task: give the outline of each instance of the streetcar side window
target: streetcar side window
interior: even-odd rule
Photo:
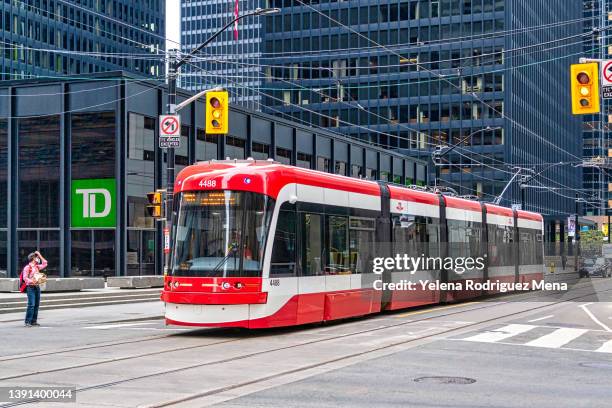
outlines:
[[[438,234],[439,220],[430,217],[414,216],[405,214],[400,216],[395,216],[392,218],[393,226],[393,254],[406,254],[412,257],[424,256],[435,257],[439,255],[439,239]]]
[[[301,237],[302,247],[301,260],[302,276],[313,276],[322,274],[323,227],[322,226],[323,217],[319,214],[301,213]]]
[[[327,263],[325,269],[326,274],[350,274],[351,270],[349,266],[348,233],[348,217],[342,216],[328,215],[327,218]]]
[[[270,272],[270,276],[294,276],[296,272],[296,204],[284,203],[279,212],[276,228],[271,260]]]
[[[543,264],[542,243],[541,245],[542,239],[541,232],[533,229],[521,228],[519,230],[519,247],[520,265],[539,265]]]
[[[352,217],[350,219],[350,270],[354,273],[360,274],[373,272],[372,260],[375,255],[375,236],[376,222],[374,218]]]
[[[504,226],[493,224],[488,224],[488,241],[489,266],[495,267],[508,266],[513,266],[515,256],[513,248],[513,232],[514,228],[509,226]]]

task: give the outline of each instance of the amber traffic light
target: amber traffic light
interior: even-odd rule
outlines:
[[[146,194],[149,202],[146,208],[149,215],[154,218],[162,218],[162,192],[151,192]]]
[[[600,113],[599,70],[598,63],[591,63],[575,64],[571,65],[571,86],[572,108],[572,113],[576,115],[581,114],[585,114]]]
[[[206,133],[211,134],[227,134],[229,129],[229,96],[227,91],[211,91],[206,93]]]

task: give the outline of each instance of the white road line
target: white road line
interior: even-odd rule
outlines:
[[[612,340],[609,340],[596,350],[595,351],[597,352],[612,353]]]
[[[578,306],[583,309],[588,316],[597,324],[608,332],[612,332],[612,329],[611,329],[603,323],[596,318],[590,311],[587,307],[588,305],[593,304],[592,302],[588,303]]]
[[[83,327],[86,329],[92,329],[101,330],[119,328],[138,326],[156,324],[160,322],[143,322],[141,323],[131,323],[119,324],[103,325],[93,326]]]
[[[589,331],[586,329],[564,328],[560,328],[552,332],[527,343],[525,345],[529,346],[538,347],[555,348],[559,348],[577,338]]]
[[[530,323],[536,322],[547,319],[554,317],[554,315],[550,315],[546,316],[538,318],[531,320],[527,321]]]
[[[473,336],[463,339],[467,341],[486,342],[495,342],[524,333],[538,326],[529,325],[515,324],[510,324],[494,331],[490,331]]]

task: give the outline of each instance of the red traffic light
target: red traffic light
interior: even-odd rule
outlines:
[[[218,98],[214,97],[210,99],[210,103],[213,108],[217,109],[221,107],[221,103]]]
[[[577,76],[577,81],[581,84],[587,84],[590,82],[590,78],[588,74],[585,72],[580,72]]]

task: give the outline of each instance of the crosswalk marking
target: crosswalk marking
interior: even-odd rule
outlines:
[[[612,353],[612,340],[609,340],[596,350],[597,352]]]
[[[478,334],[474,336],[463,339],[469,341],[482,342],[495,342],[524,333],[538,326],[529,325],[517,324],[511,324],[496,330]]]
[[[556,327],[521,324],[510,324],[505,326],[474,334],[464,338],[450,338],[453,340],[521,346],[526,346],[543,348],[560,349],[590,352],[608,353],[612,354],[612,334],[602,330],[583,329],[564,327]],[[569,344],[578,339],[577,343]]]
[[[525,344],[528,346],[538,347],[555,348],[559,348],[577,338],[589,331],[585,329],[565,328],[559,328],[552,332],[527,343]]]

